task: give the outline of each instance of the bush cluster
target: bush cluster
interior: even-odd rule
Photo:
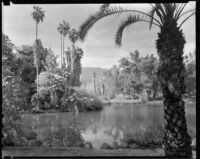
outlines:
[[[58,111],[65,112],[71,111],[74,105],[76,104],[80,112],[81,111],[89,111],[98,110],[102,109],[102,103],[98,98],[93,95],[88,93],[83,90],[77,88],[73,88],[69,86],[65,85],[65,78],[64,80],[61,76],[48,72],[44,72],[40,74],[39,79],[39,86],[38,92],[33,95],[31,100],[33,111],[36,107],[43,111],[54,110]]]

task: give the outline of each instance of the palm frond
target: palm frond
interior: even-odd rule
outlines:
[[[117,46],[121,46],[122,36],[124,29],[128,26],[137,22],[146,22],[150,23],[150,21],[145,20],[141,18],[139,14],[137,15],[135,15],[129,14],[125,20],[121,21],[121,23],[116,33],[115,38],[115,43]],[[152,22],[152,24],[154,24],[158,26],[159,28],[159,25],[155,23]]]
[[[178,19],[179,19],[181,14],[183,10],[187,4],[188,3],[185,3],[181,6],[180,7],[176,15],[175,20],[178,21]]]
[[[154,5],[150,3],[148,4],[150,4],[153,9],[154,7]]]
[[[109,6],[110,4],[108,2],[107,4],[103,4],[100,8],[101,12],[102,11],[106,10]]]
[[[192,9],[190,10],[189,10],[183,13],[179,16],[179,19],[186,14],[192,11],[195,11],[197,9]]]
[[[128,15],[126,19],[122,21],[121,22],[121,23],[116,33],[115,38],[115,43],[117,46],[121,46],[122,36],[124,29],[128,26],[139,21],[140,19],[140,17],[135,15]]]
[[[183,20],[181,24],[180,23],[179,28],[192,16],[197,12],[195,10],[193,13]]]
[[[85,39],[86,35],[89,30],[95,23],[101,19],[110,15],[117,14],[122,14],[126,12],[139,13],[145,15],[149,17],[151,17],[149,14],[136,10],[129,10],[123,9],[120,7],[111,7],[113,8],[108,8],[102,12],[101,10],[96,12],[95,14],[90,15],[88,19],[81,25],[79,31],[80,35],[80,39],[83,40]],[[159,21],[156,18],[152,17],[155,21],[159,24],[161,25]]]
[[[149,26],[149,29],[150,31],[153,23],[153,19],[152,16],[153,18],[156,10],[156,6],[155,8],[152,4],[152,9],[149,13],[150,16],[151,14],[150,21],[149,25],[150,24]]]
[[[155,5],[155,11],[159,18],[161,22],[162,25],[164,22],[163,18],[165,15],[165,13],[163,9],[161,4],[157,3]]]

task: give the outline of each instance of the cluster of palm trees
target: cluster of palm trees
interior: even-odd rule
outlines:
[[[70,60],[71,64],[70,71],[71,76],[74,72],[74,60],[73,60],[75,55],[76,47],[75,49],[75,44],[79,37],[78,31],[74,29],[70,30],[70,24],[64,20],[63,21],[62,23],[59,23],[59,25],[57,29],[60,34],[61,38],[61,56],[60,54],[61,60],[60,59],[61,65],[62,70],[64,68],[66,63],[65,62],[65,47],[64,49],[65,43],[65,39],[67,35],[69,39],[72,43],[72,50],[70,52]],[[38,82],[39,68],[40,54],[37,47],[39,47],[39,43],[41,42],[38,38],[38,24],[41,22],[43,22],[45,16],[45,12],[41,7],[35,6],[33,7],[34,11],[31,14],[36,23],[36,35],[35,46],[37,51],[34,51],[34,62],[36,67],[37,73],[36,81],[37,85],[37,93],[38,91]]]
[[[88,32],[95,23],[105,17],[116,14],[120,17],[125,16],[118,28],[116,34],[115,38],[115,42],[117,46],[121,46],[122,37],[124,29],[128,26],[135,23],[140,22],[145,22],[150,24],[149,26],[150,30],[153,24],[154,25],[160,28],[160,32],[158,34],[158,38],[156,41],[156,47],[159,58],[159,66],[157,74],[159,81],[161,84],[164,100],[164,109],[165,131],[165,135],[163,139],[163,145],[165,149],[165,155],[168,156],[191,157],[192,153],[191,144],[191,139],[188,133],[187,129],[187,125],[185,115],[185,111],[184,102],[182,97],[185,92],[184,75],[183,51],[185,42],[185,39],[181,27],[188,19],[196,13],[196,9],[191,9],[184,12],[184,8],[186,7],[187,3],[157,3],[155,4],[151,4],[151,9],[149,13],[147,13],[137,10],[130,10],[124,9],[120,7],[112,7],[108,4],[102,5],[98,11],[88,17],[88,18],[81,26],[79,31],[81,40],[84,40]]]
[[[62,68],[65,61],[64,60],[64,43],[66,35],[69,35],[70,33],[70,24],[68,23],[64,20],[63,19],[63,23],[60,23],[58,28],[57,29],[61,36],[61,68]]]

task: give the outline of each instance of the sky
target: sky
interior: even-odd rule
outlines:
[[[110,68],[114,65],[117,65],[121,57],[128,57],[129,53],[138,50],[141,56],[145,56],[148,54],[153,54],[157,56],[155,43],[159,29],[157,26],[153,26],[150,31],[148,23],[136,23],[126,28],[123,33],[122,45],[119,49],[114,43],[115,33],[123,17],[114,15],[113,16],[109,16],[97,22],[89,31],[84,41],[77,42],[76,46],[80,47],[84,50],[84,55],[81,62],[83,67],[95,67]],[[60,55],[61,50],[60,49],[60,35],[57,30],[58,25],[64,20],[70,23],[70,27],[78,30],[82,23],[87,19],[89,15],[96,12],[101,4],[46,4],[44,5],[36,5],[42,7],[45,12],[45,17],[43,22],[39,24],[38,36],[42,41],[44,47],[53,49],[56,55]],[[27,45],[33,45],[35,38],[35,21],[33,21],[31,14],[34,5],[16,5],[11,3],[11,6],[2,6],[2,29],[4,34],[8,35],[10,39],[16,46]],[[195,16],[192,16],[182,27],[186,41],[184,52],[185,53],[193,52],[196,47],[196,25]],[[133,9],[146,12],[150,11],[151,7],[149,4],[133,4],[111,4],[111,6],[119,6],[125,9]],[[193,9],[196,5],[195,2],[189,2],[185,10]],[[71,42],[66,37],[65,44],[65,48],[71,46]]]

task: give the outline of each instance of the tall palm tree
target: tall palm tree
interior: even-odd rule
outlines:
[[[38,26],[39,22],[43,22],[43,20],[45,16],[45,11],[40,7],[36,6],[32,7],[34,8],[34,10],[31,14],[36,23],[36,39],[38,39]]]
[[[43,22],[43,20],[45,16],[45,11],[43,11],[41,7],[36,6],[32,7],[34,8],[34,10],[31,14],[36,23],[36,44],[35,42],[36,46],[36,47],[40,47],[38,46],[40,42],[38,39],[38,26],[39,22]],[[39,52],[34,52],[35,56],[34,56],[35,58],[34,59],[36,67],[37,73],[36,81],[37,85],[37,93],[38,91],[38,82],[39,68],[39,64],[38,64],[40,59],[38,59],[39,55]],[[36,50],[38,50],[37,48]]]
[[[84,40],[87,33],[94,24],[101,19],[110,15],[116,14],[123,15],[127,15],[127,17],[122,20],[116,33],[115,42],[117,46],[121,46],[122,35],[125,28],[128,26],[137,22],[146,22],[150,24],[149,26],[150,30],[153,24],[154,25],[160,28],[160,32],[158,34],[158,38],[156,41],[156,47],[160,62],[157,74],[159,80],[161,84],[164,101],[164,111],[165,131],[165,135],[163,139],[163,145],[165,149],[165,156],[176,156],[191,157],[192,153],[191,146],[191,138],[188,133],[187,128],[184,103],[182,96],[185,93],[184,76],[183,51],[185,40],[181,27],[189,18],[195,14],[195,9],[191,9],[187,11],[183,12],[184,9],[187,3],[162,3],[160,4],[156,3],[155,5],[151,4],[151,11],[147,13],[136,10],[127,10],[120,7],[111,7],[107,4],[103,5],[96,13],[92,15],[81,25],[79,33],[80,33],[80,39]]]
[[[63,26],[62,24],[63,28],[63,34],[62,32],[63,38],[63,50],[62,59],[62,63],[63,65],[65,61],[64,60],[64,50],[65,52],[64,47],[64,42],[66,35],[68,35],[70,32],[70,24],[65,21],[64,19],[63,22]],[[62,65],[62,67],[63,67],[63,66]]]
[[[62,62],[63,56],[62,58],[63,54],[63,31],[64,29],[63,24],[60,23],[57,29],[60,34],[61,38],[61,69],[62,67]]]

